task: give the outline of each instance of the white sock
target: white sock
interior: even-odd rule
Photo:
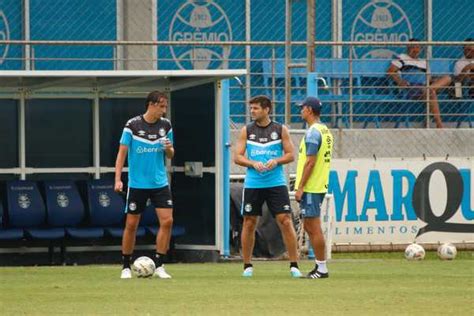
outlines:
[[[328,270],[326,264],[326,260],[322,261],[315,260],[315,261],[318,266],[318,272],[324,273],[328,273]]]

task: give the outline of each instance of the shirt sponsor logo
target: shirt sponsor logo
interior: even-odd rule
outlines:
[[[255,140],[256,139],[256,135],[254,134],[250,134],[249,137],[250,140]]]
[[[140,146],[138,148],[137,146],[136,152],[137,154],[152,153],[157,153],[162,151],[162,148],[152,147],[148,147],[150,148]]]
[[[256,149],[252,149],[251,151],[251,155],[254,156],[258,156],[262,155],[269,156],[276,156],[278,155],[278,151],[276,150]]]

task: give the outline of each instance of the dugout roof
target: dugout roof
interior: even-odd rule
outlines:
[[[20,89],[35,94],[46,94],[57,93],[61,94],[79,92],[96,92],[108,94],[127,94],[146,93],[153,90],[157,90],[172,91],[246,74],[246,70],[132,70],[80,71],[60,71],[56,70],[50,71],[26,71],[23,70],[19,71],[0,71],[0,93],[18,93]]]

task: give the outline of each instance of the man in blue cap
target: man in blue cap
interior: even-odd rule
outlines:
[[[301,105],[301,116],[305,121],[309,127],[301,141],[299,148],[295,189],[295,200],[300,203],[301,213],[304,219],[304,228],[308,235],[312,246],[315,251],[316,261],[315,267],[312,271],[308,273],[307,278],[316,279],[329,277],[328,270],[326,264],[325,242],[321,227],[320,214],[321,206],[328,188],[330,165],[332,155],[333,141],[333,137],[328,127],[320,122],[320,118],[322,105],[319,99],[312,97],[307,97]]]

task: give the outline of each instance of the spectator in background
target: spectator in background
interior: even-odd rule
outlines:
[[[455,63],[454,70],[454,78],[456,89],[459,82],[459,87],[463,86],[469,88],[469,97],[474,98],[474,38],[469,38],[465,40],[467,42],[464,48],[464,58],[460,59]],[[462,97],[462,92],[460,92],[459,95],[456,92],[456,97]]]
[[[444,76],[433,81],[430,76],[426,74],[427,68],[426,60],[419,58],[421,51],[421,46],[417,44],[418,40],[416,39],[410,39],[411,44],[407,45],[407,54],[400,54],[397,59],[393,60],[387,71],[388,74],[398,86],[404,88],[409,98],[417,100],[425,100],[428,92],[429,94],[429,99],[430,109],[434,116],[437,129],[443,127],[441,119],[437,97],[437,90],[441,88],[446,87],[451,83],[451,78],[448,76]],[[426,88],[426,81],[429,80],[430,84],[429,88]]]

